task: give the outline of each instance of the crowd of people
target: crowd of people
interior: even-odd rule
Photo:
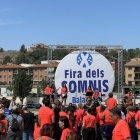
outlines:
[[[43,98],[42,102],[42,106],[39,110],[38,115],[36,116],[28,110],[27,106],[21,107],[16,101],[16,97],[14,94],[11,101],[3,97],[0,101],[0,140],[132,140],[140,140],[140,102],[136,108],[135,103],[135,99],[133,103],[132,101],[133,93],[132,95],[129,91],[124,101],[123,99],[119,105],[113,97],[113,93],[109,93],[109,98],[106,104],[103,102],[99,102],[94,98],[90,96],[86,97],[86,104],[79,103],[78,105],[71,103],[67,106],[61,104],[63,103],[56,99],[56,103],[51,96]],[[63,88],[63,92],[67,92],[64,90]]]

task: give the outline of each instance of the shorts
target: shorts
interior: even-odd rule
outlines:
[[[5,135],[5,133],[4,132],[0,132],[0,135]]]
[[[62,96],[63,99],[67,98],[67,96],[66,94],[63,98]]]
[[[50,97],[54,99],[54,95],[50,95],[52,96]]]

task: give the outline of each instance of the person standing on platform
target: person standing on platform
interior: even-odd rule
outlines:
[[[91,86],[88,86],[88,89],[86,91],[86,101],[87,99],[92,97],[93,91],[91,88]],[[88,94],[91,93],[91,95]]]
[[[45,87],[46,95],[47,99],[50,100],[50,93],[51,89],[48,83],[46,89]]]
[[[66,84],[63,84],[63,87],[61,89],[61,95],[62,99],[61,103],[62,105],[64,100],[64,105],[66,105],[67,94],[68,90]]]
[[[93,99],[97,99],[96,100],[100,99],[100,94],[98,90],[98,89],[97,87],[95,91],[93,91]]]
[[[50,88],[50,103],[54,103],[54,98],[55,86],[52,84]]]

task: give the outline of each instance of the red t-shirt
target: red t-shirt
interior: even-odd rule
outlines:
[[[110,109],[114,108],[117,103],[117,101],[113,98],[109,98],[107,102],[108,108],[109,109]]]
[[[138,129],[140,129],[140,110],[139,110],[136,115],[135,117],[138,119],[137,123],[138,127],[137,125]]]
[[[97,90],[97,94],[94,94],[96,92],[93,92],[93,96],[95,97],[95,98],[100,96],[99,90],[98,92]]]
[[[71,130],[67,128],[62,131],[61,139],[59,140],[66,140],[66,137],[69,132],[71,132]]]
[[[41,136],[42,140],[46,140],[51,137],[45,136]],[[34,139],[37,140],[39,140],[39,138]],[[52,139],[50,140],[54,140],[56,139]]]
[[[99,124],[101,125],[104,124],[102,120],[100,119]],[[104,114],[102,113],[98,113],[99,117],[99,118],[102,118],[100,117]]]
[[[81,116],[81,117],[86,116],[86,111],[83,110],[85,109],[79,109],[78,111],[77,109],[77,114]]]
[[[86,115],[88,116],[84,116],[83,119],[83,123],[85,123],[85,125],[84,129],[88,128],[89,127],[93,127],[94,129],[94,125],[96,122],[96,120],[94,116],[92,115]]]
[[[96,112],[99,113],[100,113],[101,108],[100,107],[99,105],[97,108],[96,106]]]
[[[52,87],[50,90],[51,94],[55,92],[55,91]]]
[[[40,132],[41,128],[36,125],[34,127],[34,139],[36,139],[41,136]]]
[[[103,114],[105,117],[105,123],[112,123],[112,120],[110,118],[110,112],[107,108],[103,113]]]
[[[125,120],[121,120],[121,121],[117,123],[114,129],[112,135],[113,133],[112,138],[112,140],[127,140],[125,139],[131,137],[130,133],[130,129],[126,121]]]
[[[135,113],[131,112],[128,113],[128,114],[126,114],[126,120],[128,121],[128,123],[130,123],[132,117],[134,117]],[[131,116],[133,116],[131,117]],[[130,115],[131,114],[131,115]]]
[[[54,112],[52,109],[42,106],[39,111],[38,115],[40,118],[41,126],[42,126],[47,123],[52,124],[52,118],[54,118],[55,117]]]
[[[59,116],[62,117],[60,116],[64,116],[68,117],[68,115],[64,112],[59,112]]]
[[[46,87],[45,90],[47,95],[50,95],[50,92],[48,92],[52,89],[50,87]]]
[[[62,87],[61,90],[61,92],[66,93],[67,92],[66,88]]]

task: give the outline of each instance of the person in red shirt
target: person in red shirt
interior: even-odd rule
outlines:
[[[86,117],[86,112],[83,108],[83,107],[82,103],[79,103],[78,106],[79,110],[77,110],[77,114],[81,116],[82,119],[85,115]]]
[[[44,97],[43,102],[44,106],[41,107],[39,111],[38,116],[39,125],[42,126],[47,123],[50,124],[55,123],[55,118],[54,111],[48,107],[50,107],[50,101],[45,98]]]
[[[139,110],[136,115],[135,118],[137,122],[137,130],[138,136],[138,140],[140,140],[140,110]]]
[[[48,83],[46,88],[45,89],[46,93],[46,97],[49,101],[50,99],[50,91],[51,89]]]
[[[53,125],[51,124],[45,123],[47,124],[44,124],[41,130],[41,137],[34,139],[36,140],[40,140],[40,138],[43,140],[48,140],[49,139],[54,140],[56,139],[52,139],[54,133],[54,129],[55,129]]]
[[[50,103],[53,103],[54,102],[54,98],[55,86],[52,84],[50,88]]]
[[[130,130],[129,126],[126,121],[121,119],[121,110],[118,108],[116,107],[110,110],[110,117],[111,119],[116,125],[113,131],[112,136],[112,140],[131,140]]]
[[[105,102],[101,102],[100,106],[96,107],[96,109],[97,113],[101,113],[101,106],[104,106],[105,104]]]
[[[103,134],[102,136],[104,124],[105,123],[102,119],[101,121],[101,115],[102,117],[104,110],[105,112],[105,106],[103,104],[101,107],[101,111],[98,113],[100,121],[99,120],[100,128],[100,134],[99,132],[100,139],[103,139]]]
[[[34,132],[34,139],[36,139],[41,136],[40,129],[41,131],[41,127],[39,126],[38,119],[35,119]]]
[[[63,87],[61,89],[61,95],[62,99],[61,103],[62,105],[64,100],[64,105],[66,105],[67,94],[68,90],[66,84],[63,84]]]
[[[88,86],[88,89],[86,91],[86,101],[87,99],[92,97],[93,91],[91,88],[91,86]],[[88,92],[91,92],[91,96],[88,95]]]
[[[82,130],[83,130],[82,134],[83,132],[83,140],[95,140],[95,134],[97,137],[97,133],[96,122],[95,116],[91,115],[91,108],[89,108],[86,113],[87,113],[87,116],[84,116],[83,121]]]
[[[69,118],[70,117],[66,114],[68,113],[65,113],[66,109],[66,107],[62,105],[61,108],[61,112],[59,112],[59,116],[62,117],[60,116],[65,116]]]
[[[128,94],[126,94],[127,99],[126,104],[128,105],[132,105],[133,104],[132,100],[133,96],[134,95],[129,92],[131,91],[128,91]]]
[[[133,106],[128,106],[127,111],[128,109],[128,113],[126,114],[126,118],[125,118],[128,124],[130,123],[132,117],[136,118],[135,117],[135,113],[133,111]],[[131,132],[131,136],[132,140],[134,140],[134,132]],[[135,129],[136,129],[136,128],[135,127]]]
[[[93,98],[97,100],[98,99],[100,99],[100,94],[98,90],[98,89],[97,87],[95,91],[93,91]]]
[[[70,132],[72,131],[68,128],[71,127],[69,125],[69,121],[67,117],[65,116],[61,116],[59,119],[59,127],[62,128],[62,134],[60,140],[66,140],[66,137],[69,132]]]
[[[111,121],[109,114],[110,116],[110,112],[107,108],[103,113],[102,117],[101,115],[101,120],[105,122],[103,131],[104,133],[103,134],[105,135],[103,135],[107,140],[111,140],[112,136],[112,132],[115,126],[114,122],[112,122],[112,119]]]
[[[116,106],[117,102],[113,97],[113,93],[110,93],[108,94],[109,98],[107,101],[107,103],[108,109],[112,109],[113,108]]]

